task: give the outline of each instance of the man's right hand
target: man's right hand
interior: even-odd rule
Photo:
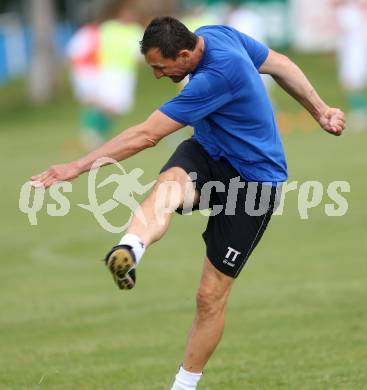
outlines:
[[[73,162],[64,164],[54,165],[50,167],[45,171],[37,175],[31,177],[32,185],[36,187],[42,187],[47,188],[53,184],[62,181],[70,181],[78,177],[82,172],[77,162]]]

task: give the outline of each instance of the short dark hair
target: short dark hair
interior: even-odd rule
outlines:
[[[179,51],[184,50],[194,50],[196,46],[198,38],[195,34],[188,29],[185,25],[175,18],[167,16],[165,17],[158,17],[152,20],[145,30],[143,38],[140,42],[141,53],[145,55],[151,48],[158,48],[164,58],[170,58],[174,60],[177,58]]]

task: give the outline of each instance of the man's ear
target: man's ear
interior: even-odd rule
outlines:
[[[190,57],[192,53],[190,50],[185,49],[180,51],[179,50],[178,57],[184,58],[182,59],[186,59],[190,58]]]

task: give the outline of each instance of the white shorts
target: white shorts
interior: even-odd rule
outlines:
[[[134,73],[114,70],[101,70],[99,74],[98,80],[97,101],[100,106],[115,114],[124,114],[131,110],[135,101],[135,94],[136,78]]]
[[[91,69],[86,69],[82,70],[73,71],[71,75],[71,79],[75,95],[78,101],[83,104],[91,104],[96,102],[98,86],[99,71]]]

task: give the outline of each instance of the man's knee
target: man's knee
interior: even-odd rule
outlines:
[[[224,312],[233,283],[234,279],[225,275],[215,268],[208,258],[206,257],[204,261],[204,268],[200,286],[198,290],[196,298],[197,306],[197,314],[199,318],[206,318],[220,315]]]
[[[180,186],[184,186],[190,179],[188,175],[182,168],[178,167],[173,167],[163,172],[158,176],[156,185],[157,185],[168,182],[175,182],[179,184]]]
[[[158,176],[157,181],[153,190],[157,199],[166,207],[169,205],[175,209],[181,207],[186,202],[192,201],[193,203],[196,196],[195,189],[188,174],[181,168],[177,167],[173,167],[162,173]]]
[[[198,290],[196,295],[197,313],[198,317],[202,319],[206,319],[217,316],[222,314],[225,309],[228,293],[220,295],[217,292],[215,286],[211,287],[205,287],[201,286]]]

